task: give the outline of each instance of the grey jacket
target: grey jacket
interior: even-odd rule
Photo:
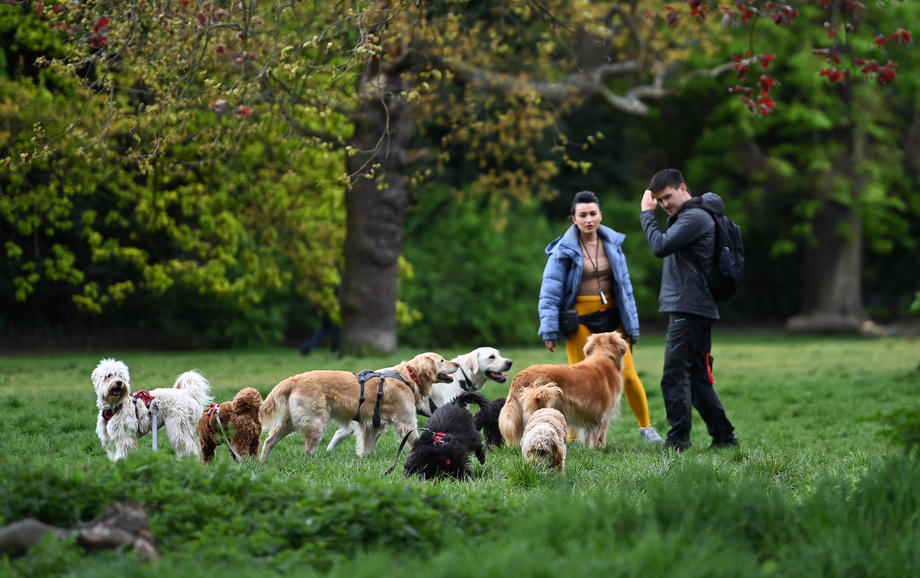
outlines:
[[[724,214],[725,204],[718,195],[711,192],[687,201],[677,214],[668,217],[665,232],[660,230],[653,210],[641,211],[640,219],[647,241],[655,256],[664,259],[659,297],[659,311],[670,313],[678,312],[698,315],[712,319],[719,319],[718,306],[709,291],[706,277],[712,262],[715,223],[709,213],[699,206],[706,206],[717,214]]]

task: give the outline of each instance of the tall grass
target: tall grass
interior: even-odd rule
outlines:
[[[243,386],[255,386],[265,396],[280,379],[309,369],[378,369],[412,357],[416,350],[378,359],[337,358],[320,351],[305,357],[288,350],[157,353],[124,351],[0,358],[0,525],[30,516],[64,527],[95,517],[112,500],[137,499],[148,509],[152,533],[165,554],[161,561],[147,564],[128,552],[83,553],[73,543],[48,540],[21,559],[0,558],[0,575],[157,576],[170,572],[195,575],[431,575],[712,576],[819,576],[918,575],[920,528],[920,463],[894,441],[903,416],[920,409],[920,340],[906,338],[871,340],[843,338],[716,334],[714,340],[716,386],[743,445],[740,449],[711,451],[704,424],[694,421],[693,447],[680,456],[642,443],[625,399],[622,415],[611,424],[605,450],[569,446],[566,472],[561,476],[523,462],[518,451],[506,448],[489,452],[485,465],[474,464],[475,482],[427,481],[382,473],[393,463],[398,440],[385,433],[375,454],[362,460],[353,453],[353,438],[329,453],[324,449],[333,425],[316,455],[305,456],[299,435],[283,440],[264,464],[250,459],[236,465],[222,446],[212,465],[175,460],[162,432],[159,453],[152,453],[149,436],[126,461],[110,464],[95,436],[95,397],[88,376],[100,357],[113,355],[129,364],[134,389],[168,386],[181,371],[196,367],[210,379],[216,398],[225,401]],[[634,348],[636,363],[648,393],[653,422],[663,434],[667,429],[659,388],[664,340],[653,334]],[[512,373],[537,362],[564,363],[564,355],[536,349],[502,349],[515,363]],[[507,394],[507,385],[490,384],[483,392],[492,399]],[[440,351],[449,357],[465,351]]]

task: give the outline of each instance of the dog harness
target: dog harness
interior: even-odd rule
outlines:
[[[231,452],[238,462],[241,459],[239,454],[232,444],[230,438],[225,430],[220,417],[220,412],[219,410],[220,404],[215,402],[206,410],[208,417],[214,415],[219,428]]]
[[[463,391],[475,391],[472,380],[470,378],[466,373],[461,365],[459,368],[460,373],[463,375],[463,379],[459,380],[459,384]]]
[[[378,389],[372,421],[374,428],[380,427],[380,407],[385,379],[390,378],[396,379],[407,385],[412,390],[412,386],[404,377],[394,370],[387,369],[378,371],[370,370],[363,370],[355,374],[358,379],[360,387],[360,395],[358,405],[358,409],[352,420],[359,421],[359,414],[361,406],[365,400],[365,383],[371,379],[378,378],[379,380]],[[411,378],[418,387],[418,380],[412,367],[406,366],[408,372]],[[429,399],[432,413],[435,407],[434,402]]]
[[[152,450],[157,451],[158,442],[156,433],[158,429],[158,409],[157,405],[153,403],[154,399],[149,390],[140,390],[130,395],[134,404],[136,420],[140,423],[140,418],[137,406],[138,399],[144,402],[145,406],[152,411]],[[101,414],[106,424],[120,411],[124,404],[119,404],[115,409],[107,408],[102,410]]]
[[[358,408],[352,421],[359,421],[359,417],[360,409],[365,400],[365,383],[371,379],[377,378],[379,380],[376,400],[372,420],[373,426],[377,429],[380,425],[380,408],[385,380],[385,376],[378,372],[371,370],[363,370],[356,374],[360,387],[360,395],[358,404]],[[399,377],[400,381],[403,378]]]

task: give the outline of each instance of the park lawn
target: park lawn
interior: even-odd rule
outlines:
[[[223,447],[212,465],[175,461],[163,432],[155,455],[148,436],[128,461],[109,463],[95,435],[95,396],[88,376],[101,356],[115,356],[130,365],[133,389],[167,386],[180,372],[196,367],[210,380],[217,401],[229,400],[241,387],[254,386],[265,396],[280,379],[311,369],[360,369],[385,367],[413,356],[417,350],[377,359],[338,358],[324,351],[305,356],[289,349],[189,352],[101,352],[14,356],[0,359],[0,464],[4,473],[2,525],[28,516],[65,527],[95,517],[110,500],[137,499],[149,510],[151,530],[163,552],[163,560],[149,564],[126,552],[85,554],[72,544],[49,541],[21,559],[0,558],[0,575],[161,575],[164,571],[192,575],[482,575],[526,575],[713,576],[765,575],[802,576],[917,575],[920,555],[904,544],[920,544],[920,499],[914,489],[920,481],[918,459],[895,440],[904,415],[920,409],[920,340],[912,338],[873,339],[718,333],[714,337],[716,386],[743,447],[711,452],[703,423],[695,420],[692,449],[681,456],[643,444],[624,398],[622,415],[611,424],[605,450],[591,450],[571,444],[565,473],[559,476],[523,462],[517,450],[504,448],[489,452],[485,465],[474,463],[475,482],[425,481],[383,474],[396,458],[397,439],[385,432],[375,454],[362,460],[353,453],[353,437],[331,452],[325,451],[332,427],[316,455],[305,456],[298,435],[282,440],[265,464],[250,460],[235,465]],[[650,334],[634,348],[636,364],[648,394],[653,422],[663,434],[668,430],[659,389],[664,337]],[[510,375],[534,363],[564,363],[564,353],[537,348],[501,348],[515,363]],[[508,385],[489,384],[483,392],[490,398],[505,396]],[[448,358],[467,350],[439,350]]]

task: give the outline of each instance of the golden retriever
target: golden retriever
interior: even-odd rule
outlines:
[[[305,453],[310,454],[315,451],[325,432],[330,419],[346,425],[353,420],[357,422],[356,453],[363,457],[374,452],[379,435],[389,426],[393,426],[399,439],[409,433],[408,443],[411,447],[417,437],[416,410],[426,403],[433,382],[449,382],[458,365],[433,352],[425,352],[390,369],[401,377],[385,377],[382,397],[379,404],[379,423],[374,425],[379,379],[371,378],[365,384],[363,395],[357,375],[348,371],[314,370],[287,378],[275,386],[262,403],[260,411],[263,430],[270,432],[263,445],[259,461],[264,461],[278,442],[289,434],[299,431],[305,438]]]
[[[506,442],[512,447],[519,444],[527,417],[523,404],[525,390],[537,388],[552,382],[556,383],[563,393],[557,408],[561,411],[569,425],[581,428],[579,439],[589,448],[603,448],[606,443],[606,432],[611,419],[618,414],[623,385],[622,369],[623,357],[628,350],[628,344],[618,332],[593,334],[589,337],[584,348],[586,359],[573,365],[551,364],[542,364],[531,366],[521,371],[513,378],[505,404],[499,416],[499,427]]]

